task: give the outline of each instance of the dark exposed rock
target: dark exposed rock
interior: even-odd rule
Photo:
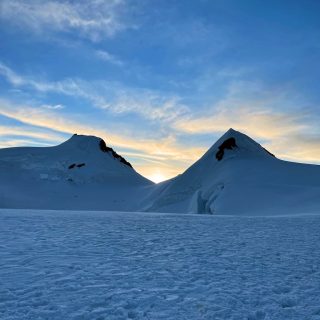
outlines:
[[[108,148],[104,140],[102,139],[101,138],[99,144],[101,151],[105,152],[109,152],[114,150],[113,149],[109,147]]]
[[[78,164],[74,163],[72,164],[67,168],[72,169],[76,167],[80,168],[81,167],[85,166],[85,163],[82,163]]]
[[[273,154],[263,147],[262,147],[267,153],[273,157],[275,157],[275,155]]]
[[[216,154],[216,158],[219,162],[220,161],[222,160],[224,155],[224,151],[225,149],[232,150],[233,148],[237,148],[236,142],[235,138],[232,137],[226,140],[219,146],[218,151]]]
[[[100,139],[100,141],[99,146],[102,152],[104,152],[111,153],[113,157],[117,159],[122,163],[132,168],[132,165],[121,156],[116,153],[112,148],[108,147],[103,139]]]
[[[78,168],[82,167],[86,165],[85,163],[82,163],[77,165]]]

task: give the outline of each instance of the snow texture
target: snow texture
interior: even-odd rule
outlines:
[[[33,210],[2,210],[0,214],[0,320],[73,319],[153,319],[211,319],[258,320],[263,319],[320,320],[320,215],[275,216],[262,216],[258,217],[136,213],[39,211]]]

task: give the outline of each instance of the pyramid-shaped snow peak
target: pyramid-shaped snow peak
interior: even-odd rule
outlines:
[[[320,208],[320,167],[315,165],[300,164],[283,161],[277,158],[248,136],[237,131],[230,129],[195,163],[182,174],[173,179],[158,185],[146,204],[145,210],[163,212],[180,212],[240,215],[281,214],[288,212],[292,213],[311,212],[319,212]]]
[[[271,157],[275,157],[274,155],[264,148],[258,143],[252,139],[248,136],[231,128],[207,151],[207,152],[204,156],[205,158],[209,156],[214,158],[218,161],[222,161],[223,159],[236,156],[236,155],[241,156]]]

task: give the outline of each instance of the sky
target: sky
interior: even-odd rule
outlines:
[[[194,162],[225,132],[231,127],[250,136],[279,157],[285,160],[320,164],[320,2],[316,0],[258,0],[104,0],[79,1],[67,0],[0,0],[0,148],[18,146],[52,146],[63,142],[75,133],[99,136],[130,162],[139,173],[157,182],[180,174]]]

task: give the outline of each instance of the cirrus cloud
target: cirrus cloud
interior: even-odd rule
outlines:
[[[164,123],[172,122],[183,115],[189,112],[188,107],[180,102],[179,97],[143,88],[128,87],[115,82],[99,80],[91,82],[82,79],[74,78],[69,78],[54,82],[50,81],[37,80],[32,77],[20,75],[4,64],[0,62],[0,74],[12,85],[16,88],[22,87],[34,90],[40,93],[46,93],[50,92],[87,100],[94,107],[116,114],[121,114],[134,113],[148,120],[157,121]]]
[[[2,0],[0,6],[0,18],[10,23],[27,28],[37,33],[50,32],[69,32],[76,31],[86,38],[96,41],[103,39],[105,37],[112,37],[119,32],[129,27],[124,16],[126,5],[125,0],[113,0],[103,1],[99,0],[83,1],[64,1],[64,2],[53,0],[31,0],[27,1],[19,0]]]

